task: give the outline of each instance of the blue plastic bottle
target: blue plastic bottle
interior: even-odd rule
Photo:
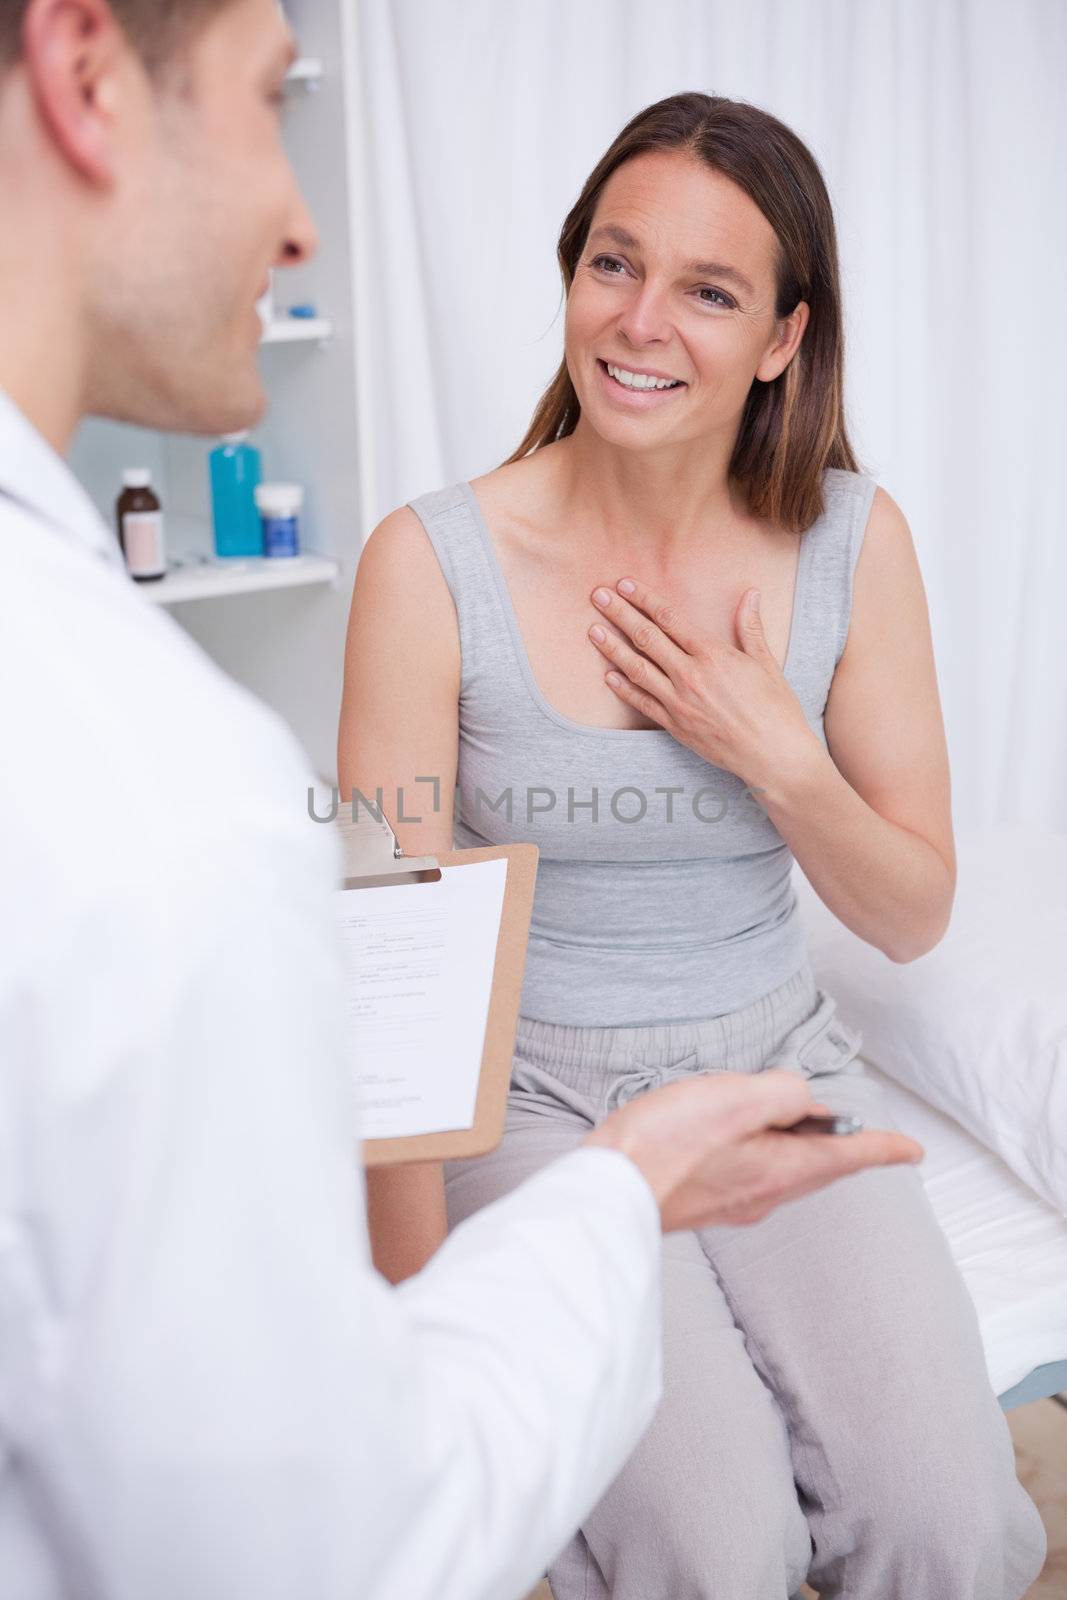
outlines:
[[[223,442],[210,453],[209,461],[215,549],[219,558],[262,556],[264,551],[261,519],[254,498],[254,490],[261,480],[261,456],[259,450],[248,443],[248,432],[223,435]]]

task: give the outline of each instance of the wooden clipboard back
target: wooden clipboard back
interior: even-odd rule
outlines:
[[[364,883],[384,882],[394,875],[398,882],[438,878],[437,867],[462,867],[466,864],[503,859],[507,861],[506,881],[494,965],[473,1125],[469,1128],[389,1138],[369,1138],[361,1141],[365,1168],[484,1155],[499,1143],[503,1135],[539,852],[533,843],[440,852],[434,857],[398,858],[393,868],[384,863],[385,876],[370,878],[366,843],[368,831],[365,819],[358,829],[342,817],[338,817],[347,881]],[[396,843],[386,822],[385,833]]]

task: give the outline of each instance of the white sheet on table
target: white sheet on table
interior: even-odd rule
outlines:
[[[1022,1183],[1001,1160],[955,1122],[870,1066],[867,1071],[884,1087],[891,1113],[900,1128],[922,1142],[928,1154],[921,1170],[931,1201],[977,1306],[991,1381],[998,1394],[1006,1391],[1038,1365],[1067,1358],[1067,1220]]]

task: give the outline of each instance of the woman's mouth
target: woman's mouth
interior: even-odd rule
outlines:
[[[643,375],[632,369],[605,362],[600,357],[596,362],[602,386],[607,394],[615,401],[631,409],[646,409],[660,404],[681,393],[687,386],[683,380],[661,379]]]

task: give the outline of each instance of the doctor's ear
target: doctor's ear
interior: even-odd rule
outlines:
[[[777,320],[774,342],[765,353],[754,376],[764,382],[770,382],[777,378],[786,367],[799,346],[809,319],[810,308],[806,302],[800,301],[788,317]]]
[[[143,68],[106,0],[30,0],[23,25],[21,65],[29,77],[35,105],[57,148],[79,175],[93,185],[108,188],[114,180],[115,122],[124,84],[131,82],[131,71]]]

